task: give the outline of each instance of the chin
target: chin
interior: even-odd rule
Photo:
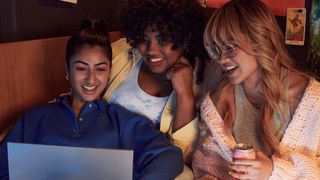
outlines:
[[[167,71],[164,70],[162,69],[151,69],[150,67],[151,72],[155,73],[156,74],[162,74]]]
[[[87,97],[89,96],[84,96],[83,98],[86,102],[90,102],[96,100],[100,98],[100,96],[91,96]]]
[[[229,82],[233,85],[238,85],[242,83],[242,82],[236,79],[229,79]]]

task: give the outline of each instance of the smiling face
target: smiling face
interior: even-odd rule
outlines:
[[[138,48],[139,51],[142,56],[144,61],[150,70],[154,73],[160,73],[158,74],[166,73],[176,62],[178,58],[182,55],[183,51],[183,50],[182,46],[174,50],[172,49],[173,45],[174,44],[170,42],[162,37],[156,29],[149,26],[150,27],[146,28],[142,42],[139,43]]]
[[[233,56],[231,56],[221,55],[219,62],[219,64],[223,66],[227,73],[230,82],[235,85],[245,83],[255,83],[255,84],[260,80],[262,72],[261,73],[261,68],[259,65],[255,56],[249,54],[245,51],[242,49],[250,48],[249,44],[248,47],[236,48]],[[223,47],[220,49],[226,49],[229,47]]]
[[[110,60],[103,51],[101,47],[97,46],[85,46],[70,59],[70,65],[69,70],[70,80],[72,88],[72,104],[82,107],[86,102],[95,100],[100,98],[101,93],[103,92],[105,88],[109,78],[110,66]]]

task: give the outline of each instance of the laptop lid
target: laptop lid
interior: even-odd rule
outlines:
[[[8,160],[10,180],[22,180],[20,179],[29,180],[86,180],[90,179],[99,180],[131,180],[133,172],[133,150],[127,150],[102,149],[92,148],[68,147],[64,146],[44,145],[33,144],[13,143],[8,143]]]

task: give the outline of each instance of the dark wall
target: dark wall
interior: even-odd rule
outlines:
[[[306,0],[305,4],[307,13],[305,41],[305,42],[304,46],[290,45],[286,45],[287,48],[289,53],[291,56],[295,61],[295,62],[300,69],[307,72],[308,71],[310,71],[310,66],[307,61],[309,45],[310,41],[309,38],[310,34],[309,30],[310,26],[309,25],[310,19],[309,15],[311,10],[311,0]],[[284,16],[275,16],[279,26],[281,29],[284,35],[285,35],[286,21],[286,17]],[[209,8],[205,9],[205,14],[208,16],[210,16],[213,12],[216,9],[212,9]]]
[[[0,0],[0,43],[5,42],[52,37],[69,35],[78,29],[81,20],[87,17],[92,16],[103,18],[106,21],[110,31],[118,31],[120,28],[120,14],[122,7],[126,6],[126,5],[129,0],[78,0],[78,4],[74,5],[56,0]],[[307,23],[305,45],[303,46],[287,46],[289,51],[301,68],[306,69],[308,68],[306,62],[309,44],[309,17],[307,17]],[[276,17],[283,32],[285,32],[286,17]],[[306,0],[307,15],[309,16],[311,5],[311,0]],[[208,16],[212,13],[213,9],[204,9]]]
[[[121,9],[127,0],[78,0],[78,4],[72,4],[56,0],[0,0],[0,42],[4,42],[51,37],[69,35],[78,29],[81,20],[87,17],[92,16],[103,18],[106,21],[110,31],[119,30],[119,14]]]
[[[305,42],[303,46],[291,45],[286,45],[287,48],[291,56],[295,61],[298,67],[304,71],[308,71],[309,67],[308,63],[305,61],[307,61],[309,42],[310,44],[309,37],[309,24],[308,26],[309,21],[309,19],[306,24],[307,24],[306,27]],[[285,34],[286,22],[286,17],[275,16],[281,29],[283,33],[284,34]]]

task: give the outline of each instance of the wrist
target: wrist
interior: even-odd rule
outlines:
[[[194,96],[193,89],[191,88],[185,88],[183,89],[178,90],[180,91],[175,90],[175,91],[177,98],[185,99],[194,98]],[[192,86],[193,85],[189,86],[192,87]]]
[[[187,93],[181,93],[176,95],[177,99],[177,105],[182,105],[184,107],[188,107],[188,105],[191,109],[191,107],[194,108],[195,104],[195,97],[193,93],[191,92],[192,93],[185,92]]]

